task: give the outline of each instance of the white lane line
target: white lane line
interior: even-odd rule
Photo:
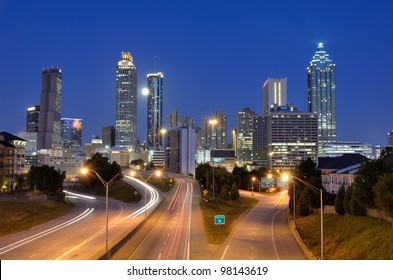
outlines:
[[[68,221],[39,233],[36,234],[13,243],[2,248],[0,248],[0,255],[8,252],[24,245],[38,239],[57,231],[70,225],[75,223],[91,214],[94,210],[94,208],[90,209],[91,208],[88,208],[81,214]]]

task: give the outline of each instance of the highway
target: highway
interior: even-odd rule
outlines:
[[[218,250],[215,254],[214,258],[224,260],[304,260],[306,258],[292,235],[289,228],[287,219],[288,203],[289,200],[287,191],[277,192],[274,196],[264,195],[254,192],[254,197],[260,202],[241,218],[235,226],[231,234]],[[245,191],[241,191],[241,196],[252,196],[251,192]]]
[[[199,206],[200,192],[198,183],[194,179],[176,174],[171,174],[170,177],[174,178],[176,182],[175,187],[171,190],[166,199],[153,215],[149,217],[149,221],[146,226],[140,229],[137,234],[114,255],[111,259],[163,260],[179,260],[202,259],[209,259],[210,255],[208,251],[207,241],[204,233],[203,220]]]
[[[75,193],[68,193],[67,198],[75,204],[74,209],[69,214],[28,230],[0,238],[0,259],[4,260],[8,259],[15,260],[28,260],[32,259],[41,260],[50,260],[71,259],[75,260],[92,259],[97,259],[104,255],[106,251],[106,239],[105,235],[106,229],[105,223],[106,219],[105,197],[100,197],[82,196]],[[109,235],[109,249],[113,246],[139,224],[143,221],[145,212],[144,207],[144,198],[139,203],[124,203],[120,201],[109,199],[108,221]],[[162,198],[162,195],[150,186],[147,192],[148,196],[147,213],[149,214],[159,202]],[[126,176],[125,175],[124,180],[140,188],[140,194],[144,195],[143,182],[134,183],[139,180]]]

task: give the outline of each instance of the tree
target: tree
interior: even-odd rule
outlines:
[[[362,165],[357,173],[354,178],[353,191],[353,197],[354,203],[360,207],[365,208],[367,207],[372,209],[376,208],[375,205],[374,194],[373,190],[374,186],[377,182],[380,176],[390,171],[390,167],[385,164],[382,159],[375,160],[369,161]]]
[[[139,168],[143,168],[145,164],[144,160],[140,159],[135,159],[137,160],[132,160],[130,163],[131,166],[134,166]]]
[[[237,187],[236,182],[234,182],[231,188],[230,194],[231,200],[237,200],[240,196],[239,191]]]
[[[353,187],[352,185],[348,187],[345,193],[343,204],[345,211],[348,214],[352,214],[351,211],[350,207],[350,203],[353,191]]]
[[[207,163],[203,163],[205,164],[198,164],[195,171],[195,177],[198,181],[200,185],[206,188],[210,186],[212,179],[211,181],[211,177],[209,177],[209,174],[211,174],[211,171],[212,167]]]
[[[388,146],[386,147],[382,150],[380,155],[380,159],[384,159],[386,157],[391,154],[393,154],[393,147]]]
[[[250,173],[243,167],[237,167],[237,166],[233,169],[232,174],[234,177],[234,179],[239,189],[248,189],[250,185]]]
[[[8,181],[5,176],[0,176],[0,191],[3,192],[3,190],[7,188]]]
[[[389,216],[393,218],[393,177],[393,173],[382,175],[376,184],[374,188],[375,194],[375,203],[378,208],[378,209],[382,210]],[[393,226],[393,219],[392,220],[392,228]]]
[[[220,197],[221,199],[225,199],[228,195],[228,191],[226,186],[221,186],[220,195]]]
[[[95,171],[107,182],[111,180],[117,173],[121,172],[121,168],[119,164],[115,161],[110,163],[108,158],[104,157],[102,154],[96,153],[91,159],[86,161],[84,165],[84,168],[90,169]],[[102,184],[96,176],[88,176],[86,175],[79,178],[82,185],[86,188],[96,187]],[[122,177],[121,173],[118,178]]]
[[[335,201],[335,209],[336,213],[340,215],[344,215],[346,211],[345,210],[344,205],[345,191],[345,187],[343,186],[341,186],[338,191],[337,194]]]
[[[62,184],[66,176],[66,172],[59,169],[55,170],[53,166],[44,165],[42,166],[31,166],[30,170],[28,174],[28,182],[31,189],[36,189],[48,194],[53,194],[57,193],[62,188]]]

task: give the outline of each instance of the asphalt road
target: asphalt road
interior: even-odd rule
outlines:
[[[275,194],[274,196],[264,195],[254,192],[254,197],[260,202],[241,218],[235,226],[231,234],[215,254],[214,259],[231,260],[302,260],[306,258],[291,233],[289,228],[287,219],[288,203],[289,199],[286,190]],[[241,196],[252,196],[251,192],[241,191]]]
[[[174,178],[176,182],[175,187],[167,194],[166,198],[157,209],[153,215],[149,216],[147,223],[117,252],[112,257],[112,259],[157,260],[178,260],[201,259],[208,259],[211,257],[208,251],[207,241],[204,233],[203,220],[199,207],[200,193],[199,186],[196,181],[188,177],[176,174],[170,174],[170,177]]]
[[[71,259],[75,260],[92,259],[97,259],[104,255],[106,251],[106,210],[105,197],[97,197],[77,196],[69,194],[68,199],[75,204],[74,209],[67,215],[44,224],[40,225],[28,230],[0,238],[0,259],[25,260],[35,259],[36,260],[46,260]],[[124,203],[120,201],[109,199],[108,221],[109,237],[109,249],[113,246],[139,224],[144,220],[144,198],[138,203]],[[162,194],[156,192],[151,194],[148,190],[148,202],[153,198],[156,205],[162,198]],[[139,181],[138,186],[141,190],[142,196],[144,193],[142,186],[143,182]],[[151,202],[147,204],[153,208],[147,209],[148,214],[154,207]],[[124,181],[136,180],[125,176]]]

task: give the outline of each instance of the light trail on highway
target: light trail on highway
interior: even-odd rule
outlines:
[[[94,211],[94,208],[87,208],[84,212],[77,216],[67,221],[56,226],[41,232],[28,237],[9,245],[2,248],[0,248],[0,255],[1,255],[31,242],[62,229],[75,223],[83,219],[89,215]]]
[[[131,180],[136,182],[144,187],[150,195],[150,199],[149,200],[146,204],[146,206],[144,206],[127,217],[127,219],[129,218],[133,219],[139,215],[150,209],[157,206],[157,204],[159,201],[160,197],[158,192],[152,187],[148,184],[136,178],[129,176],[124,176],[127,178]]]

